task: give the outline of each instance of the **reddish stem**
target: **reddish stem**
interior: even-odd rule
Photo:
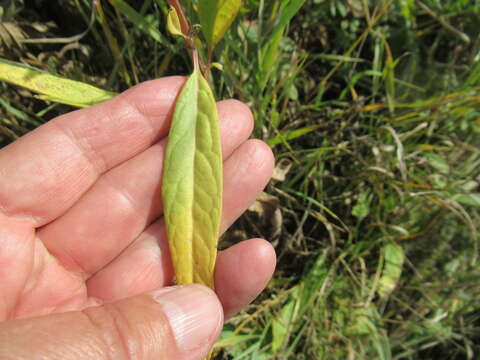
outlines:
[[[176,11],[179,18],[180,23],[184,37],[185,44],[191,55],[192,59],[194,63],[194,68],[199,70],[199,62],[198,55],[195,44],[195,40],[191,36],[190,31],[190,27],[187,19],[184,13],[179,0],[168,0],[169,5],[175,8]]]

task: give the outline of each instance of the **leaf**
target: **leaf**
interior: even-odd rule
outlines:
[[[290,0],[288,1],[282,2],[282,6],[280,10],[279,19],[272,31],[271,35],[267,38],[264,46],[262,47],[260,55],[260,67],[259,72],[260,84],[262,88],[265,86],[271,74],[276,70],[276,66],[279,58],[278,54],[282,38],[285,30],[294,16],[301,8],[304,4],[306,0]]]
[[[104,101],[116,96],[116,94],[93,86],[82,82],[72,80],[48,73],[39,69],[32,67],[23,64],[0,59],[0,80],[8,82],[28,89],[41,94],[40,98],[46,100],[65,104],[77,107],[87,107]]]
[[[409,24],[415,21],[415,17],[411,14],[413,13],[415,9],[415,5],[414,0],[399,0],[401,11],[401,13],[405,19]]]
[[[436,153],[425,153],[425,157],[430,165],[431,166],[436,170],[442,174],[447,175],[450,173],[450,166],[447,161],[444,157]]]
[[[214,69],[215,68],[220,71],[224,71],[224,68],[222,64],[218,62],[212,62],[211,65]]]
[[[292,167],[293,163],[290,159],[286,158],[282,158],[284,159],[279,160],[276,165],[273,171],[271,179],[277,182],[281,182],[285,181],[286,177],[286,176]]]
[[[372,194],[367,190],[361,192],[354,207],[352,209],[352,215],[354,216],[360,221],[362,220],[369,215],[370,211],[370,207],[372,199]]]
[[[173,35],[180,36],[184,37],[184,34],[182,32],[179,18],[176,10],[174,7],[170,7],[170,8],[167,15],[167,28],[169,32]]]
[[[384,74],[386,87],[387,101],[389,110],[391,114],[394,114],[395,108],[395,67],[396,63],[394,61],[392,53],[390,47],[385,40],[385,46],[386,54]]]
[[[214,348],[219,349],[226,347],[237,346],[240,344],[248,342],[247,341],[255,339],[258,335],[248,334],[236,334],[235,331],[229,330],[223,330],[220,336],[220,339],[215,343]]]
[[[0,22],[0,45],[5,44],[7,48],[11,48],[14,43],[21,48],[22,42],[25,38],[25,33],[17,23],[13,22]]]
[[[216,257],[221,213],[222,191],[222,160],[217,109],[215,100],[207,82],[196,69],[185,84],[178,98],[174,112],[165,157],[162,192],[163,196],[164,214],[172,259],[178,284],[199,283],[214,288],[213,276]]]
[[[211,49],[213,49],[217,43],[221,40],[235,18],[242,6],[242,0],[199,0],[199,17],[203,32],[208,43]]]
[[[285,341],[288,337],[288,332],[290,325],[293,312],[295,306],[295,302],[290,301],[283,307],[281,312],[278,317],[273,321],[272,326],[272,349],[274,353],[277,353],[281,348]]]
[[[382,274],[379,283],[378,292],[379,296],[383,298],[388,295],[394,290],[401,275],[404,261],[405,257],[402,247],[394,243],[387,243],[384,248],[384,266]]]
[[[320,125],[311,125],[305,127],[289,131],[287,131],[267,140],[267,144],[271,147],[275,147],[276,145],[284,143],[307,134],[312,132],[313,131],[314,131],[320,127]]]
[[[109,0],[110,4],[115,7],[118,11],[129,19],[135,26],[137,28],[148,35],[156,41],[170,48],[172,48],[170,44],[164,37],[158,28],[158,24],[154,21],[150,21],[148,17],[143,15],[138,12],[123,0]]]
[[[350,312],[352,325],[348,326],[346,330],[348,335],[372,335],[377,334],[379,330],[376,324],[378,324],[381,318],[378,313],[377,309],[372,305],[367,305],[366,307],[362,307],[357,309],[352,309],[351,314]]]
[[[472,206],[480,208],[480,193],[472,193],[470,194],[457,194],[452,197],[452,199],[464,205],[468,206]]]

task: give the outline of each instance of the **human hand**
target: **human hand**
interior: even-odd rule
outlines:
[[[219,253],[215,276],[216,294],[200,285],[170,287],[173,276],[162,214],[161,179],[163,153],[174,101],[184,81],[182,77],[171,77],[141,84],[104,103],[58,117],[6,147],[0,153],[0,359],[185,359],[192,360],[204,357],[220,332],[224,316],[229,317],[247,304],[263,289],[274,271],[275,255],[270,243],[259,239],[248,240]],[[269,148],[260,141],[247,139],[252,129],[252,117],[245,105],[233,100],[219,102],[224,163],[224,188],[222,232],[248,207],[270,178],[274,158]]]

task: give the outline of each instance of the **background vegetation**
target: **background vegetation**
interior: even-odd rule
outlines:
[[[251,307],[228,322],[218,345],[218,359],[470,359],[480,357],[480,270],[479,263],[480,185],[480,0],[246,0],[241,14],[214,56],[224,66],[214,85],[218,98],[236,97],[250,105],[256,117],[255,135],[267,141],[273,147],[278,163],[275,175],[265,193],[225,236],[224,245],[256,235],[270,239],[278,250],[278,270],[267,290]],[[166,0],[35,0],[0,0],[0,57],[23,62],[69,78],[87,82],[112,91],[120,91],[142,81],[172,74],[188,74],[189,60],[181,42],[165,32]],[[0,140],[4,145],[46,121],[73,108],[39,100],[30,91],[0,83]]]

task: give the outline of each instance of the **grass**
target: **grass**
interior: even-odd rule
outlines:
[[[218,359],[476,359],[480,353],[480,271],[479,262],[480,188],[480,1],[434,0],[279,1],[247,0],[241,15],[214,57],[223,64],[224,74],[214,83],[218,98],[236,97],[250,105],[256,117],[255,135],[269,142],[284,170],[265,190],[271,195],[239,220],[223,239],[227,245],[245,237],[263,236],[274,241],[279,259],[277,273],[266,291],[246,310],[229,321],[218,344]],[[121,91],[138,82],[171,74],[187,74],[189,61],[181,43],[164,32],[165,0],[97,1],[93,22],[90,27],[91,2],[83,0],[37,1],[37,7],[23,5],[23,1],[2,1],[2,23],[20,29],[8,40],[3,32],[0,57],[17,60],[113,91]],[[37,100],[27,92],[0,83],[1,142],[10,141],[70,108]],[[21,38],[55,37],[62,38],[82,33],[88,27],[90,32],[77,43],[21,43]]]

